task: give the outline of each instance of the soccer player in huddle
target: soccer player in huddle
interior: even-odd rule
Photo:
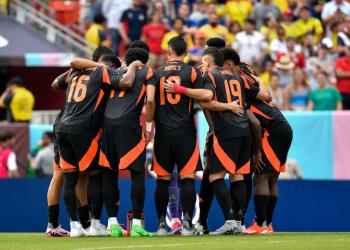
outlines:
[[[63,113],[66,102],[64,102],[63,107],[57,117],[54,123],[53,129],[54,135],[54,173],[48,189],[47,195],[48,207],[48,226],[46,231],[47,237],[60,237],[69,236],[69,232],[65,230],[59,226],[58,217],[59,219],[59,205],[62,187],[63,185],[63,175],[62,170],[60,167],[60,158],[58,146],[56,139],[56,128],[59,120]],[[86,178],[77,184],[77,195],[79,202],[80,207],[78,209],[79,218],[84,228],[88,228],[90,225],[90,218],[86,198],[85,186],[86,184]],[[103,46],[96,48],[92,56],[92,60],[101,62],[103,58],[106,63],[115,64],[115,67],[119,67],[121,62],[117,61],[111,61],[107,58],[104,57],[113,55],[113,52],[110,48]],[[68,75],[70,70],[59,77],[68,81]],[[54,89],[58,91],[58,88]]]
[[[78,221],[77,214],[77,205],[76,201],[75,190],[78,180],[87,175],[85,170],[96,168],[99,152],[99,140],[101,136],[101,128],[105,106],[109,93],[112,88],[118,89],[131,87],[134,80],[136,67],[143,65],[139,62],[135,62],[135,64],[131,65],[125,74],[105,67],[95,67],[84,70],[71,70],[68,76],[60,77],[53,82],[53,88],[58,89],[67,89],[66,94],[66,105],[55,129],[57,142],[59,147],[60,157],[60,165],[63,170],[64,180],[64,199],[67,211],[71,221],[70,223],[71,231],[70,236],[75,237],[84,236],[86,233],[82,226]]]

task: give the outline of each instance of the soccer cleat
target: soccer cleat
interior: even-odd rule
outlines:
[[[120,228],[119,224],[112,224],[111,223],[110,228],[111,237],[122,237],[123,235],[122,231],[121,230],[121,226]]]
[[[132,225],[132,227],[130,233],[130,237],[150,237],[154,236],[153,233],[150,233],[143,228],[142,226],[138,225]]]
[[[179,234],[181,234],[182,226],[182,224],[178,219],[176,220],[172,223],[172,232],[174,235]]]
[[[229,220],[225,222],[225,224],[214,232],[209,233],[212,235],[231,235],[238,234],[238,230],[236,222],[233,220]]]
[[[238,233],[241,233],[246,229],[244,225],[242,225],[241,221],[236,221],[237,229],[238,229]]]
[[[273,234],[275,232],[272,226],[272,224],[271,224],[267,226],[268,232],[269,234]]]
[[[268,228],[266,227],[262,227],[258,226],[256,223],[254,224],[242,232],[244,234],[252,235],[259,234],[267,234],[268,232]]]
[[[99,220],[96,220],[92,219],[91,221],[91,225],[87,231],[88,235],[88,236],[97,237],[102,237],[109,236],[109,232],[105,229],[104,225],[101,224]]]
[[[70,237],[83,237],[87,236],[87,233],[86,232],[80,223],[76,221],[71,221],[70,224],[71,231],[70,232]]]
[[[50,223],[48,223],[48,228],[47,226],[46,233],[47,237],[69,237],[70,235],[69,231],[67,231],[60,226],[56,227],[58,228],[53,228],[52,224]]]
[[[183,227],[181,231],[181,235],[184,236],[196,236],[200,235],[200,232],[197,231],[194,226],[191,226],[189,222],[185,220],[183,223]]]
[[[159,225],[156,235],[159,236],[166,236],[168,235],[167,226],[165,222],[160,222]]]
[[[195,226],[195,228],[200,234],[201,235],[209,234],[209,231],[207,225],[203,225],[199,223],[198,222]]]
[[[126,237],[128,236],[128,231],[123,228],[122,225],[119,225],[121,231],[123,236]]]

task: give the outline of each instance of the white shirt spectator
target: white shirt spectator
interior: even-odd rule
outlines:
[[[257,31],[254,31],[250,34],[244,31],[240,32],[236,35],[236,40],[234,43],[232,47],[238,51],[241,57],[241,60],[246,63],[251,64],[252,64],[254,59],[258,59],[262,52],[264,50],[268,47],[263,34]]]
[[[52,143],[47,146],[41,149],[37,154],[34,161],[33,168],[33,169],[37,170],[41,170],[44,175],[47,176],[51,176],[53,175],[54,155],[54,144]]]
[[[16,171],[17,171],[17,165],[16,156],[14,152],[11,152],[7,160],[7,167],[9,172]]]
[[[282,41],[278,39],[273,39],[270,44],[270,49],[275,59],[277,54],[282,53],[283,53],[287,54],[288,50],[287,49],[287,45],[286,41]]]
[[[131,7],[131,0],[124,0],[120,1],[112,0],[104,0],[102,4],[102,11],[103,15],[107,18],[107,22],[108,28],[113,29],[118,29],[121,17],[123,12],[127,9]]]
[[[339,9],[346,15],[350,15],[350,3],[347,3],[349,2],[343,0],[341,4],[342,5],[337,5],[335,1],[335,0],[332,1],[327,3],[323,7],[321,16],[322,20],[323,20],[331,16]]]

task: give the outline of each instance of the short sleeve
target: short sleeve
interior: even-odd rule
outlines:
[[[127,16],[128,12],[128,10],[125,10],[122,14],[120,21],[121,22],[126,22],[128,18]]]
[[[342,97],[339,91],[334,87],[332,87],[336,101],[341,101],[342,99]]]
[[[192,68],[191,79],[193,88],[196,89],[203,88],[203,78],[200,72],[200,70],[193,67]]]
[[[314,104],[315,102],[315,91],[311,91],[310,96],[309,95],[310,101],[312,101]]]
[[[9,171],[16,171],[17,169],[17,165],[16,156],[14,152],[11,152],[8,158],[7,162],[7,166]]]
[[[252,100],[256,99],[256,97],[258,94],[260,90],[259,85],[257,84],[252,84],[249,89],[246,89],[247,93],[247,97],[251,99]]]
[[[11,105],[10,104],[14,96],[15,95],[11,92],[7,94],[3,100],[3,102],[7,107]]]
[[[43,156],[42,151],[43,150],[39,151],[36,157],[35,158],[34,165],[36,166],[31,166],[35,169],[42,169]]]
[[[159,82],[159,72],[158,70],[154,72],[153,72],[152,76],[148,79],[147,80],[146,85],[150,85],[157,86],[157,85]]]
[[[120,89],[119,83],[123,76],[125,72],[125,70],[120,68],[119,69],[115,69],[104,67],[103,66],[102,73],[102,78],[103,84],[111,87],[117,90]]]
[[[206,89],[210,90],[215,93],[216,87],[216,82],[214,76],[209,72],[208,72],[204,74],[203,79],[203,88]]]
[[[342,62],[341,58],[338,58],[335,62],[335,68],[336,70],[340,70],[344,67],[342,67]]]
[[[74,69],[70,69],[70,70],[66,72],[60,76],[58,78],[58,86],[60,89],[64,89],[67,88],[69,81],[70,76],[73,70]]]

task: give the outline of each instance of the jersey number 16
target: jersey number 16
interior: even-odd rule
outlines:
[[[84,83],[89,80],[89,76],[87,75],[83,75],[79,76],[81,77],[77,76],[72,79],[72,82],[69,91],[67,102],[72,102],[72,98],[74,102],[82,102],[86,96],[87,88],[87,87]]]
[[[166,79],[165,77],[162,77],[160,80],[160,105],[162,105],[162,106],[166,104],[165,101],[165,96],[169,103],[174,105],[178,103],[180,101],[181,97],[181,95],[180,94],[166,93],[165,92],[164,83]],[[168,76],[167,80],[176,82],[177,84],[181,84],[181,80],[179,76],[170,76],[169,78]]]

